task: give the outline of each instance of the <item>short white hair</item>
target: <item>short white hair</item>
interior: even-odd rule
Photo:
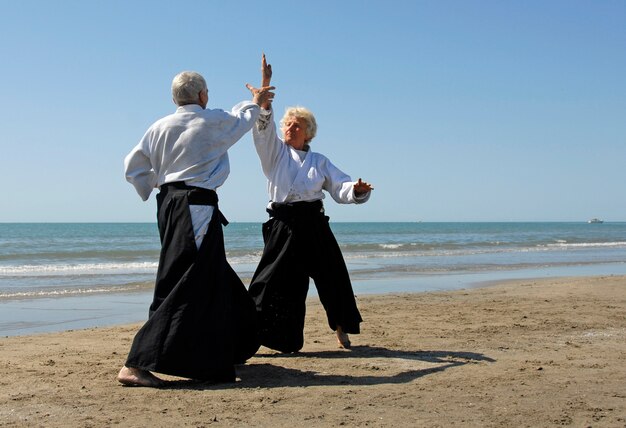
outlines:
[[[179,106],[190,104],[199,104],[200,102],[199,93],[207,89],[206,81],[199,73],[192,71],[183,71],[175,76],[173,80],[171,89],[174,102]]]
[[[281,127],[283,127],[289,118],[303,119],[306,123],[306,136],[307,138],[305,142],[307,145],[316,135],[317,129],[317,125],[316,120],[312,112],[305,107],[297,106],[293,106],[286,109],[283,117],[280,122]]]

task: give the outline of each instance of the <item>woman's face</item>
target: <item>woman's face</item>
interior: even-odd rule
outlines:
[[[302,150],[304,148],[307,137],[306,133],[307,125],[305,119],[293,117],[289,117],[284,120],[281,130],[283,134],[285,143],[298,150]]]

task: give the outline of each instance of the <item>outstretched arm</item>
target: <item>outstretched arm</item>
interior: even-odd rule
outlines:
[[[353,203],[358,204],[364,203],[369,200],[373,186],[359,178],[357,181],[353,181],[350,176],[341,171],[326,158],[323,155],[317,154],[320,159],[319,168],[320,173],[324,178],[324,182],[322,186],[337,203],[344,204],[349,204]]]

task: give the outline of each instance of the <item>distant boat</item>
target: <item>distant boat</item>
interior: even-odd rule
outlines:
[[[587,221],[589,222],[587,223],[592,224],[596,223],[600,224],[604,222],[603,220],[597,218],[593,218]]]

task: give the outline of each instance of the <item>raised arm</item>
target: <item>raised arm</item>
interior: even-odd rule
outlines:
[[[270,85],[272,74],[272,66],[268,64],[264,53],[262,56],[262,77],[261,88],[256,88],[249,84],[245,85],[251,92],[253,96],[253,102],[257,103],[262,108],[266,110],[271,110],[271,103],[274,97],[274,93],[270,92],[276,88]]]
[[[271,81],[272,73],[272,67],[271,65],[267,63],[265,54],[263,52],[262,57],[262,69],[261,67],[262,75],[262,87],[269,86]]]

